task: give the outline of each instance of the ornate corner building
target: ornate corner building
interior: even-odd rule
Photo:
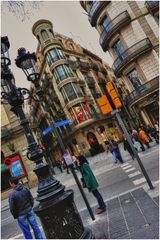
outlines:
[[[40,72],[40,83],[46,97],[42,103],[36,103],[32,101],[30,103],[31,114],[42,132],[50,125],[68,119],[72,119],[72,125],[66,125],[56,128],[62,138],[68,150],[72,153],[79,150],[86,155],[93,155],[104,151],[103,147],[104,141],[109,133],[118,139],[120,131],[115,121],[109,117],[102,116],[96,101],[96,98],[100,97],[105,91],[105,85],[107,81],[115,80],[115,76],[111,68],[97,56],[86,49],[75,43],[72,39],[53,31],[53,27],[50,21],[41,19],[33,25],[32,31],[38,41],[37,53],[37,66]],[[60,160],[62,158],[59,150],[60,147],[54,131],[44,135],[41,134],[41,141],[47,148],[49,155],[50,161]],[[32,92],[37,91],[32,85]]]
[[[128,92],[122,102],[129,108],[131,114],[138,125],[143,122],[147,124],[153,124],[158,120],[159,114],[158,95],[159,97],[159,58],[158,60],[159,46],[158,30],[159,14],[159,1],[84,1],[80,1],[80,3],[83,8],[88,14],[88,19],[92,27],[95,27],[99,34],[99,42],[104,52],[109,51],[114,61],[112,68],[117,78],[121,77],[123,83]]]

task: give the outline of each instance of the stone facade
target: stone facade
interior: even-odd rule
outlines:
[[[159,52],[159,40],[158,35],[159,3],[158,1],[110,1],[105,5],[99,1],[81,1],[80,3],[83,8],[87,11],[91,25],[91,26],[96,28],[100,35],[100,43],[104,51],[108,50],[114,60],[113,67],[112,67],[116,76],[122,78],[125,87],[128,91],[128,96],[124,98],[124,103],[128,106],[131,113],[136,112],[139,117],[140,122],[136,121],[138,126],[141,121],[147,124],[154,124],[158,119],[158,94],[159,64],[158,56]],[[150,95],[148,92],[149,85],[151,88]],[[132,98],[132,107],[130,107],[130,101]],[[153,107],[155,111],[151,113],[152,109]],[[128,21],[128,24],[124,23]],[[148,106],[146,103],[148,100]]]
[[[20,179],[24,182],[28,183],[28,186],[31,187],[36,186],[37,182],[37,178],[33,171],[35,164],[27,159],[26,155],[27,149],[27,141],[22,128],[19,123],[19,121],[17,117],[11,112],[8,105],[3,106],[2,104],[1,109],[1,151],[4,155],[5,159],[13,155],[19,154],[21,157],[27,173],[27,179],[25,178]],[[1,196],[3,200],[6,196],[7,198],[10,191],[7,187],[5,191],[4,189]],[[2,171],[3,177],[4,177],[9,180],[8,177],[8,172],[6,176],[4,172],[2,167]],[[1,167],[3,164],[3,160],[1,157]],[[4,168],[4,171],[8,170]],[[0,182],[3,184],[3,181]]]

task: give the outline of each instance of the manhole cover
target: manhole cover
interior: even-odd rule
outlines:
[[[147,224],[144,225],[145,228],[147,228],[151,225],[147,223]]]

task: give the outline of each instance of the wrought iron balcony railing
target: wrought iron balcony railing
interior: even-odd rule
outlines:
[[[89,63],[80,61],[79,62],[78,60],[77,65],[85,69],[89,69],[90,67]]]
[[[91,67],[94,71],[98,71],[99,69],[97,65],[93,63],[92,65],[91,63]]]
[[[108,23],[108,24],[103,30],[100,36],[100,40],[99,41],[101,46],[104,52],[105,51],[106,51],[108,47],[108,44],[113,35],[123,27],[128,25],[129,24],[131,20],[130,16],[127,11],[125,11],[121,13]]]
[[[121,73],[124,68],[125,67],[131,62],[143,54],[151,50],[152,49],[152,45],[149,39],[147,38],[144,39],[138,42],[126,50],[120,55],[119,56],[114,62],[112,68],[116,76],[119,77]]]
[[[85,81],[89,84],[95,84],[95,82],[93,78],[88,76],[89,77],[85,77]]]
[[[111,1],[93,1],[93,3],[91,7],[90,12],[88,14],[88,19],[92,27],[94,27],[96,25],[96,21],[102,9],[107,6],[110,2]]]
[[[130,93],[127,97],[126,99],[126,103],[130,105],[137,101],[137,100],[141,98],[147,94],[152,92],[153,91],[157,89],[158,91],[159,87],[159,76],[156,77],[148,82],[142,85],[138,88]]]
[[[159,1],[146,1],[146,4],[145,2],[147,9],[148,7],[149,13],[150,11],[153,15],[154,13],[159,11]]]

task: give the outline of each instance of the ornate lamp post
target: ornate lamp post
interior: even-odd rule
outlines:
[[[80,239],[78,238],[86,239],[90,239],[94,238],[90,229],[84,228],[83,224],[74,202],[72,190],[64,191],[65,187],[51,175],[49,169],[49,165],[43,162],[43,154],[39,146],[35,141],[34,137],[29,126],[29,122],[26,118],[22,106],[25,99],[32,97],[36,101],[40,101],[42,95],[42,91],[39,85],[39,74],[35,66],[36,60],[35,53],[31,54],[23,48],[18,49],[18,56],[16,60],[16,65],[22,69],[27,77],[28,80],[34,83],[38,90],[37,94],[39,98],[33,97],[28,89],[22,88],[17,88],[15,84],[15,80],[13,75],[9,68],[9,66],[11,63],[8,52],[10,45],[7,37],[1,37],[1,84],[2,88],[1,97],[3,104],[10,104],[12,111],[20,118],[20,122],[24,130],[25,135],[27,139],[28,145],[28,150],[27,155],[28,159],[35,162],[36,164],[34,171],[38,178],[37,200],[39,203],[34,209],[36,213],[40,219],[47,239]]]

